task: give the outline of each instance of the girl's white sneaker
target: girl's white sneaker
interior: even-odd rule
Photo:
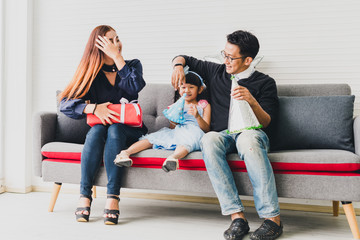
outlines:
[[[162,168],[165,172],[174,171],[178,169],[179,167],[179,163],[178,159],[172,158],[174,157],[168,157],[164,162]]]
[[[114,164],[118,166],[119,167],[128,167],[132,166],[133,162],[131,158],[129,158],[129,155],[123,151],[121,151],[116,157],[114,161]]]

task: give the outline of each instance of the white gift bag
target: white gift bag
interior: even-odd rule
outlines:
[[[227,133],[230,134],[235,133],[239,133],[245,130],[256,129],[262,128],[262,126],[259,122],[248,102],[244,100],[236,100],[231,97],[230,104],[229,112],[228,127]],[[231,77],[232,85],[232,89],[238,86],[237,80],[239,79],[248,78],[254,71],[254,67],[249,67],[248,69],[238,75],[237,77],[233,76]]]

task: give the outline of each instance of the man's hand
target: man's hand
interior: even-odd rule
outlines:
[[[248,102],[251,107],[255,106],[257,103],[256,99],[254,98],[247,88],[240,86],[236,86],[231,92],[232,99],[233,98],[237,100],[244,100]]]
[[[186,62],[185,61],[184,57],[180,56],[178,56],[173,59],[172,67],[173,65],[173,70],[171,78],[171,82],[175,90],[176,92],[182,84],[185,83],[185,78],[184,67]]]
[[[183,67],[179,65],[180,66],[175,66],[171,77],[171,82],[175,90],[178,90],[180,86],[184,83],[185,83],[185,75]]]

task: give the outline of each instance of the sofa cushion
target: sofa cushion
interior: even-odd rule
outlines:
[[[41,152],[44,157],[52,159],[64,159],[80,161],[81,157],[81,153],[83,148],[83,144],[79,144],[60,142],[51,142],[46,144],[41,148]]]
[[[292,150],[269,153],[269,158],[271,162],[272,166],[275,171],[293,171],[346,172],[351,172],[360,170],[360,156],[348,151],[328,149],[315,149],[311,150]],[[81,153],[83,146],[82,144],[78,144],[54,142],[43,145],[42,152],[43,156],[52,161],[56,161],[61,160],[66,162],[70,161],[80,163]],[[153,168],[157,168],[161,167],[166,157],[170,155],[173,151],[148,149],[131,156],[134,167]],[[189,154],[183,159],[179,161],[180,165],[180,169],[187,170],[206,170],[201,151],[197,151]],[[246,169],[245,162],[239,158],[238,154],[233,153],[227,156],[229,165],[233,171]]]
[[[360,156],[353,153],[349,151],[342,150],[328,149],[307,149],[305,150],[289,150],[269,153],[269,158],[271,162],[272,166],[274,170],[297,171],[320,171],[343,172],[351,172],[360,170]]]
[[[271,143],[271,150],[309,149],[342,149],[354,152],[353,135],[353,114],[354,100],[355,96],[308,96],[306,97],[279,97],[279,109],[278,118],[276,123],[269,135]]]

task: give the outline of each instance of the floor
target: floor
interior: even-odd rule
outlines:
[[[194,240],[213,240],[222,240],[223,231],[231,224],[229,218],[222,216],[218,205],[142,199],[128,198],[122,198],[120,203],[121,215],[119,224],[114,226],[103,225],[102,214],[105,198],[100,196],[94,200],[89,223],[79,223],[75,221],[74,211],[78,200],[78,195],[70,194],[60,194],[53,213],[46,212],[50,198],[50,193],[33,192],[28,194],[0,193],[0,239],[9,240],[15,239],[38,240],[47,239],[56,240],[89,239],[94,240],[101,239],[136,240]],[[353,238],[347,222],[345,216],[333,217],[328,214],[282,210],[282,220],[284,224],[284,234],[278,239],[304,239],[308,240],[323,239],[331,240],[336,239],[344,240]],[[246,211],[251,230],[254,231],[261,223],[254,208],[248,207]],[[243,239],[249,239],[248,235]]]

